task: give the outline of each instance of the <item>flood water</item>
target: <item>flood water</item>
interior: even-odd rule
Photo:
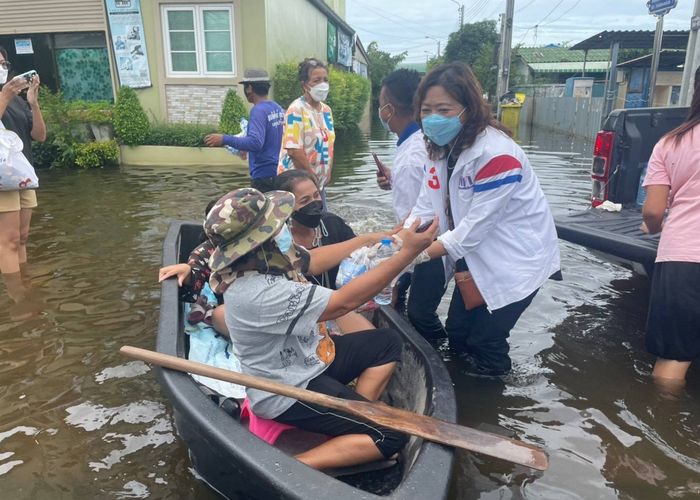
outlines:
[[[31,300],[18,309],[0,288],[0,498],[27,499],[98,498],[217,498],[192,472],[185,448],[175,433],[171,411],[151,371],[144,363],[127,361],[116,352],[122,344],[154,347],[159,301],[157,278],[163,236],[171,219],[199,219],[208,200],[247,182],[244,176],[220,168],[126,168],[100,171],[41,172],[40,208],[35,212],[29,248]],[[538,474],[497,460],[459,452],[451,498],[625,499],[700,498],[700,369],[693,367],[685,390],[673,395],[654,386],[649,377],[653,359],[644,351],[643,336],[649,281],[576,246],[561,242],[563,282],[548,282],[513,331],[511,342],[514,370],[504,381],[472,377],[442,349],[456,388],[461,424],[509,433],[547,448],[552,468]],[[390,159],[395,143],[387,138],[358,136],[338,142],[334,183],[329,189],[330,206],[360,231],[391,225],[390,195],[376,189],[370,149]],[[531,132],[522,139],[555,214],[585,207],[589,189],[590,143]]]

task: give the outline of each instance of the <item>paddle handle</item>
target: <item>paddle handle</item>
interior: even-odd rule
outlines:
[[[247,387],[257,389],[302,401],[344,411],[352,412],[353,410],[350,406],[350,401],[330,396],[320,393],[273,381],[265,378],[248,375],[239,372],[218,368],[205,364],[157,352],[131,346],[124,346],[120,348],[120,353],[128,357],[163,367],[233,383]]]

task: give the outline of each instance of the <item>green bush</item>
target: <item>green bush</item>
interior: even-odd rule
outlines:
[[[68,103],[69,114],[72,119],[78,122],[98,124],[112,124],[114,113],[114,106],[110,103],[106,101],[92,101],[76,100]]]
[[[119,161],[119,148],[116,141],[112,140],[111,141],[95,142],[91,142],[83,144],[76,144],[74,147],[74,163],[79,167],[85,169],[117,165]]]
[[[241,118],[248,118],[249,114],[248,109],[242,98],[237,93],[234,89],[229,89],[226,94],[223,105],[218,129],[220,133],[231,135],[235,135],[241,132],[240,121]]]
[[[297,98],[302,95],[302,91],[298,76],[298,67],[297,63],[281,63],[276,65],[274,75],[272,79],[272,92],[274,99],[281,107],[285,109]]]
[[[357,74],[335,69],[331,66],[329,74],[329,80],[330,90],[327,103],[332,109],[335,128],[339,130],[346,130],[355,127],[360,121],[370,95],[370,81]],[[283,63],[276,66],[273,82],[274,99],[284,108],[288,107],[291,102],[302,94],[298,77],[297,65],[293,63]]]
[[[134,90],[123,85],[118,92],[116,106],[115,104],[113,123],[116,135],[121,144],[132,145],[137,145],[142,144],[148,133],[150,126],[146,115],[140,103]]]
[[[217,132],[217,128],[213,125],[192,124],[184,123],[175,123],[173,124],[156,124],[151,127],[147,135],[140,144],[146,145],[198,147],[203,146],[203,139],[205,135]]]
[[[347,130],[356,127],[360,121],[366,105],[368,101],[370,92],[370,81],[357,74],[330,68],[329,79],[330,90],[327,103],[332,109],[335,128],[339,130]]]

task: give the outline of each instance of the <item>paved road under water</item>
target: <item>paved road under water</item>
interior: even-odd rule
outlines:
[[[152,348],[157,327],[159,290],[156,280],[162,242],[169,220],[199,218],[208,200],[247,181],[241,176],[222,169],[127,168],[87,172],[42,172],[40,202],[33,224],[30,245],[32,306],[41,312],[26,320],[0,287],[0,498],[23,499],[100,498],[216,498],[191,471],[186,449],[176,436],[169,408],[148,366],[121,358],[116,351],[123,343]],[[658,389],[649,380],[652,358],[644,352],[643,335],[649,280],[603,260],[583,248],[561,242],[564,282],[550,282],[543,288],[512,334],[513,373],[502,382],[468,376],[458,362],[442,351],[453,378],[459,402],[460,423],[492,430],[497,426],[549,449],[552,469],[538,474],[492,459],[461,453],[454,471],[452,498],[644,499],[700,497],[700,370],[691,371],[688,386],[675,396]],[[389,159],[394,147],[391,139],[357,136],[338,143],[334,185],[328,190],[331,207],[361,231],[391,224],[390,196],[376,189],[370,149]],[[531,132],[523,141],[555,214],[586,207],[590,144]]]

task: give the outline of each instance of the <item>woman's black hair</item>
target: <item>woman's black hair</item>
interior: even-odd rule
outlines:
[[[452,157],[456,158],[461,152],[471,147],[480,133],[490,126],[510,135],[511,131],[495,119],[492,114],[490,106],[483,96],[483,89],[470,67],[462,62],[453,62],[436,67],[425,76],[418,87],[415,98],[416,120],[422,128],[421,113],[421,106],[429,89],[435,86],[441,86],[454,99],[464,107],[463,114],[465,121],[454,145]],[[426,137],[426,145],[429,157],[434,160],[443,158],[447,155],[449,150],[448,146],[438,146]]]
[[[327,66],[321,60],[314,58],[306,58],[298,64],[298,73],[299,81],[306,84],[309,80],[312,70],[316,68],[320,68],[327,69]]]
[[[389,101],[394,107],[397,113],[404,116],[414,114],[414,98],[421,79],[420,74],[415,70],[404,68],[393,71],[382,80],[381,85],[384,89]]]
[[[6,50],[3,46],[0,45],[0,55],[1,53],[3,57],[7,62],[8,58],[8,54]]]
[[[303,170],[292,169],[283,172],[276,176],[274,180],[274,189],[283,191],[292,192],[297,184],[305,180],[310,180],[318,189],[318,184],[310,174]]]

